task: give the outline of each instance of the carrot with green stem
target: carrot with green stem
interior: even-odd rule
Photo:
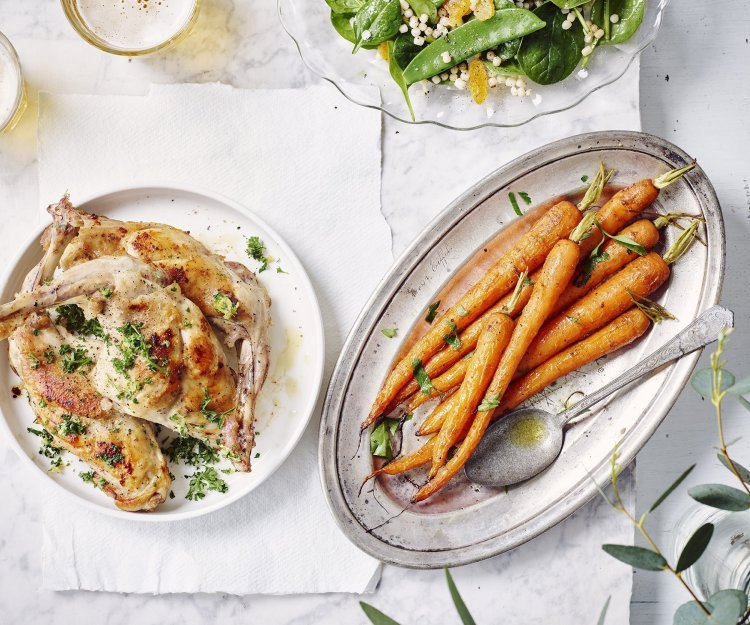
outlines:
[[[529,301],[516,322],[511,338],[492,379],[465,438],[454,454],[412,498],[413,502],[422,501],[441,489],[465,464],[479,443],[497,408],[524,354],[553,308],[557,300],[572,277],[580,257],[578,244],[568,239],[557,241],[544,263],[539,279],[535,285]]]
[[[445,321],[455,323],[455,332],[460,332],[514,287],[519,275],[525,271],[530,271],[541,265],[556,242],[569,235],[581,219],[579,208],[567,201],[562,201],[551,208],[489,269],[482,279],[467,291],[411,348],[392,370],[378,393],[368,416],[361,425],[363,430],[377,420],[392,403],[396,396],[412,377],[416,362],[425,363],[445,345]]]

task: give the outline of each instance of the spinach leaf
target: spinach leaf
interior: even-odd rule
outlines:
[[[591,0],[551,0],[555,5],[562,9],[572,9],[584,5]]]
[[[499,66],[495,66],[490,62],[485,62],[489,74],[498,77],[523,76],[526,74],[515,59],[505,62]]]
[[[619,44],[628,41],[638,29],[643,21],[646,4],[646,0],[609,0],[609,15],[616,14],[620,17],[616,24],[609,24],[610,39],[601,39],[599,44]],[[595,4],[592,10],[592,21],[606,30],[606,20],[604,2],[600,1]]]
[[[368,0],[356,14],[353,21],[353,27],[355,43],[353,52],[357,52],[363,45],[375,46],[397,35],[401,24],[401,9],[399,0]],[[369,32],[369,37],[365,40],[362,34]]]
[[[332,11],[331,16],[331,23],[339,35],[354,45],[355,39],[352,23],[354,16],[353,14],[333,13]],[[378,46],[362,45],[362,48],[367,49],[372,49]]]
[[[333,13],[342,14],[354,14],[361,8],[365,1],[366,0],[325,0]]]
[[[499,11],[489,20],[471,20],[449,32],[425,47],[412,61],[404,71],[404,76],[408,85],[433,76],[483,51],[494,48],[501,44],[524,36],[544,28],[544,22],[537,16],[528,10],[516,8],[510,8]],[[450,60],[445,62],[442,56],[446,51],[450,56]]]
[[[423,48],[413,43],[413,38],[407,34],[399,37],[395,40],[395,44],[392,53],[389,47],[389,59],[393,57],[401,70],[404,70],[418,53],[423,49]]]
[[[407,0],[408,3],[417,17],[423,14],[427,14],[430,22],[435,22],[437,18],[437,8],[438,8],[433,0]]]
[[[395,51],[396,42],[389,40],[387,44],[388,48],[388,62],[390,75],[401,90],[404,96],[412,121],[415,121],[415,116],[408,92],[408,86],[404,79],[403,72],[396,58]]]
[[[496,53],[503,61],[507,61],[515,57],[520,49],[522,39],[518,38],[507,42],[505,42],[498,46]]]
[[[554,4],[549,3],[541,6],[533,12],[546,23],[544,28],[524,38],[518,56],[519,64],[530,79],[538,84],[545,85],[560,82],[572,74],[581,59],[581,51],[584,46],[584,33],[580,24],[575,22],[569,30],[563,30],[562,24],[567,18]]]

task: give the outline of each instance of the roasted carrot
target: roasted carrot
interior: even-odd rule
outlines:
[[[443,395],[458,388],[464,379],[469,363],[473,357],[472,355],[458,361],[456,364],[443,374],[431,380],[432,386],[436,393],[427,394],[419,392],[414,394],[407,406],[406,412],[412,412],[425,403],[435,398],[437,394]]]
[[[464,465],[480,441],[525,352],[551,312],[557,300],[572,277],[580,257],[578,244],[566,239],[557,242],[546,259],[538,280],[534,287],[529,301],[519,317],[510,340],[486,393],[483,402],[483,409],[477,412],[467,435],[448,462],[439,469],[436,475],[423,486],[411,500],[415,502],[424,500],[442,488]]]
[[[452,409],[445,419],[433,451],[433,464],[430,474],[431,478],[445,462],[449,451],[475,412],[498,366],[504,350],[508,344],[515,324],[508,315],[499,312],[489,315],[473,356],[468,362],[464,379],[455,396]]]
[[[673,170],[654,179],[644,179],[615,193],[596,213],[596,220],[606,232],[611,233],[619,230],[651,205],[658,196],[660,191],[682,177],[686,173],[695,167],[695,163],[685,167]],[[599,243],[603,235],[595,228],[590,230],[590,236],[581,242],[581,254],[584,259]]]
[[[530,345],[526,354],[518,367],[517,375],[525,374],[575,342],[601,327],[633,306],[633,301],[629,291],[640,297],[648,296],[662,285],[670,274],[669,267],[658,254],[652,252],[647,255],[637,258],[570,307],[547,322]]]
[[[600,330],[560,352],[511,384],[503,397],[499,410],[499,414],[513,409],[561,377],[627,345],[644,334],[650,325],[648,315],[636,308],[623,313]]]
[[[557,314],[577,301],[610,276],[637,257],[635,253],[613,240],[609,240],[601,248],[602,253],[598,262],[589,262],[587,259],[557,303],[552,314]],[[619,231],[616,235],[626,237],[650,251],[658,243],[660,234],[658,230],[650,220],[642,219]]]
[[[518,276],[525,271],[532,271],[542,264],[555,243],[569,234],[582,218],[578,207],[567,201],[561,201],[544,214],[490,269],[483,278],[465,293],[429,330],[394,367],[377,395],[369,415],[362,424],[363,429],[375,422],[407,383],[413,374],[414,361],[426,362],[444,346],[445,321],[449,320],[456,324],[456,331],[461,331],[513,288]]]
[[[635,259],[637,255],[615,241],[610,240],[602,246],[602,260],[590,265],[584,264],[560,297],[553,310],[554,315],[567,308],[625,265]],[[659,232],[652,222],[644,219],[636,222],[620,231],[617,236],[625,236],[650,251],[659,241]],[[446,393],[460,384],[465,373],[466,363],[458,362],[448,369],[438,378],[442,394]],[[476,339],[472,331],[475,326],[481,326],[487,313],[469,326],[461,336],[461,346],[476,345]],[[436,419],[444,416],[440,410],[441,406],[434,411],[439,414],[434,418],[430,415],[418,433],[422,435],[434,432],[434,427],[441,424]],[[408,408],[409,412],[432,398],[416,392],[420,389],[415,383],[413,399]],[[456,357],[447,350],[442,350],[428,364],[428,370],[433,361],[439,357],[445,362]],[[516,306],[510,316],[520,311]],[[525,290],[530,293],[531,287]],[[452,382],[453,387],[447,385]],[[534,278],[528,282],[533,283]]]

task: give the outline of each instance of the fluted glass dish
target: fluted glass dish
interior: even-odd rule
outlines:
[[[598,46],[585,70],[580,67],[563,82],[545,86],[529,83],[532,93],[527,97],[513,97],[504,89],[491,89],[487,100],[481,105],[474,104],[468,91],[445,85],[413,85],[409,91],[414,109],[416,121],[412,121],[402,93],[390,76],[387,65],[375,50],[362,50],[352,55],[352,45],[336,33],[330,21],[330,9],[324,0],[278,0],[278,10],[283,27],[294,41],[305,64],[314,73],[333,84],[343,95],[356,104],[380,110],[390,116],[405,123],[434,124],[457,130],[469,130],[487,126],[502,127],[521,126],[539,117],[570,109],[583,101],[592,93],[622,77],[637,56],[656,38],[668,0],[648,0],[643,21],[633,37],[621,45]],[[362,87],[378,87],[375,92]],[[580,115],[586,115],[583,106]]]

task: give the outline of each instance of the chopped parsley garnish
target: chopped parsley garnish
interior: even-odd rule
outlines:
[[[212,399],[207,388],[204,388],[204,397],[201,403],[200,412],[211,422],[216,424],[220,427],[223,427],[224,423],[224,416],[234,411],[236,407],[220,412],[207,408],[212,401]]]
[[[94,476],[94,472],[84,472],[79,474],[79,476],[83,481],[88,483],[93,481]]]
[[[112,295],[113,294],[113,290],[109,287],[103,287],[98,290],[105,299],[109,299]]]
[[[578,324],[580,323],[578,318],[570,315],[566,315],[566,318],[572,321],[573,323]]]
[[[439,301],[434,302],[429,306],[427,314],[424,320],[431,325],[437,315],[437,312],[440,305],[440,299]]]
[[[225,494],[228,490],[228,484],[220,477],[215,468],[211,467],[206,467],[201,470],[195,472],[190,478],[188,492],[185,499],[196,501],[204,498],[207,489]]]
[[[174,423],[174,430],[181,438],[188,437],[188,429],[186,423],[185,417],[179,414],[174,414],[169,417],[170,421]]]
[[[581,182],[585,183],[589,180],[589,176],[587,175],[583,175],[581,178]]]
[[[122,340],[118,346],[123,358],[115,358],[111,361],[114,367],[119,373],[124,373],[135,366],[135,360],[138,355],[142,356],[147,362],[148,369],[152,371],[157,371],[165,375],[169,375],[169,370],[165,367],[168,363],[168,359],[157,359],[151,355],[150,348],[141,330],[143,323],[134,323],[128,322],[123,326],[116,329],[122,336]]]
[[[257,236],[248,237],[246,251],[248,256],[260,263],[261,263],[261,267],[259,268],[258,273],[265,271],[272,260],[269,256],[266,255],[266,250],[265,245],[261,239]]]
[[[414,359],[412,363],[414,377],[420,386],[421,394],[430,395],[434,387],[420,359]]]
[[[87,430],[87,426],[80,421],[77,417],[72,414],[64,414],[62,417],[62,422],[58,426],[58,434],[62,436],[73,436],[73,437],[85,434]]]
[[[396,433],[398,429],[400,421],[397,419],[384,418],[372,431],[370,437],[370,447],[371,455],[388,459],[393,458],[393,449],[391,439],[391,435]]]
[[[228,295],[217,291],[213,298],[213,306],[216,311],[222,315],[224,319],[230,320],[236,316],[239,308],[239,304],[231,299]]]
[[[219,457],[217,453],[202,441],[193,437],[188,436],[174,439],[165,451],[167,455],[172,462],[182,462],[188,465],[195,466],[203,464],[213,464],[219,461]]]
[[[387,337],[388,338],[395,338],[397,335],[398,329],[396,328],[383,328],[381,331],[383,335]]]
[[[66,344],[62,344],[59,348],[59,354],[61,355],[65,355],[72,352],[73,351],[71,346]]]
[[[38,430],[31,428],[27,428],[27,431],[39,437],[42,441],[40,448],[38,452],[41,455],[47,458],[52,459],[58,458],[62,450],[53,444],[54,440],[52,435],[44,429]]]
[[[35,370],[39,368],[41,364],[39,360],[34,354],[30,354],[29,357],[30,363],[30,368]]]
[[[55,359],[55,355],[54,350],[50,349],[49,349],[44,352],[45,362],[46,360],[47,364],[51,364]]]
[[[92,335],[103,340],[107,340],[107,336],[97,318],[86,319],[85,315],[81,307],[75,304],[67,304],[56,307],[56,311],[58,315],[56,323],[64,326],[68,331],[83,335]]]
[[[101,460],[111,467],[114,467],[124,462],[125,459],[120,446],[113,443],[103,442],[97,442],[97,453],[95,457]]]
[[[87,356],[86,350],[82,348],[75,348],[68,358],[64,358],[61,362],[63,371],[67,373],[72,373],[83,367],[93,363],[93,360]]]
[[[514,212],[518,216],[523,216],[523,212],[521,210],[516,197],[515,193],[511,192],[509,194],[509,199]]]
[[[531,205],[532,201],[528,193],[524,192],[519,192],[519,195],[526,205]]]
[[[276,272],[279,273],[286,274],[290,273],[284,270],[279,266],[276,268]]]
[[[450,330],[449,334],[443,336],[443,340],[450,346],[457,350],[460,350],[461,342],[458,333],[457,327],[453,319],[449,319],[451,320],[446,320],[446,324],[448,325]]]
[[[498,407],[500,403],[500,395],[495,395],[488,398],[485,398],[480,404],[477,409],[480,412],[486,412],[492,410]]]

